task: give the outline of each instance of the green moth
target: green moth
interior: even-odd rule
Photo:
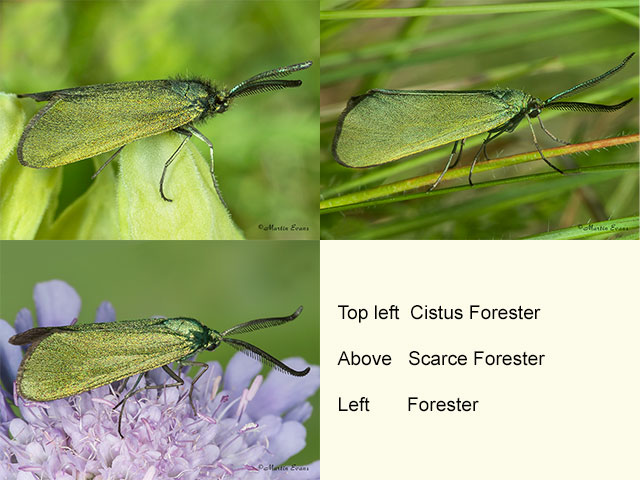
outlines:
[[[228,89],[217,87],[202,79],[177,79],[113,83],[18,95],[49,103],[32,118],[26,127],[18,144],[17,153],[18,159],[22,165],[34,168],[53,168],[88,158],[117,149],[113,155],[98,169],[93,178],[129,143],[139,139],[170,131],[174,131],[185,136],[181,144],[165,163],[160,180],[159,189],[161,197],[167,201],[171,201],[164,193],[163,184],[167,169],[191,136],[197,137],[210,147],[210,171],[214,187],[222,203],[226,206],[217,183],[214,172],[213,143],[195,128],[194,124],[214,115],[224,113],[233,99],[257,93],[295,87],[302,85],[301,80],[284,80],[279,78],[310,67],[313,62],[309,61],[260,73]]]
[[[545,158],[537,142],[531,119],[537,117],[544,132],[556,141],[563,143],[545,128],[539,115],[543,109],[550,109],[593,112],[613,112],[627,105],[633,99],[628,99],[616,105],[606,105],[576,102],[561,102],[557,100],[577,93],[593,86],[622,69],[635,53],[631,53],[617,66],[599,76],[581,83],[542,101],[520,90],[504,89],[460,91],[410,90],[396,90],[374,89],[361,96],[352,97],[338,120],[332,146],[332,153],[335,160],[344,166],[358,168],[375,166],[396,160],[453,142],[453,148],[445,167],[430,189],[436,187],[450,166],[459,144],[460,148],[455,164],[460,158],[465,139],[478,134],[489,133],[474,158],[469,175],[470,185],[472,172],[481,152],[486,155],[486,144],[505,132],[512,132],[525,117],[531,128],[535,145],[542,159],[558,172],[564,173]]]
[[[56,327],[40,327],[31,329],[13,336],[9,340],[10,344],[21,345],[31,344],[23,358],[17,374],[16,383],[19,395],[25,399],[41,402],[50,401],[71,396],[139,374],[135,385],[114,408],[121,406],[118,428],[120,432],[124,403],[128,398],[143,389],[156,389],[185,384],[179,375],[168,367],[171,362],[202,367],[192,382],[189,397],[194,413],[195,409],[192,399],[193,386],[209,367],[206,363],[189,361],[189,357],[202,350],[214,351],[223,342],[255,359],[284,373],[295,376],[303,376],[309,374],[309,367],[301,371],[294,370],[263,350],[245,341],[227,337],[231,335],[245,333],[288,323],[298,317],[302,310],[302,306],[289,316],[258,319],[239,324],[222,332],[210,329],[195,319],[183,317],[171,318],[152,318],[117,322],[84,324]],[[177,383],[136,389],[144,373],[161,366]]]

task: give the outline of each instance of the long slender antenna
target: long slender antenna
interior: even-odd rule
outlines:
[[[252,358],[259,361],[265,365],[272,367],[281,372],[295,376],[304,376],[308,374],[310,370],[310,366],[301,371],[295,370],[261,349],[247,342],[241,340],[230,338],[222,338],[223,342],[227,343],[237,350]]]
[[[253,320],[236,325],[228,329],[221,333],[222,337],[236,334],[240,334],[280,325],[290,322],[299,316],[303,309],[303,306],[299,306],[291,315],[284,317],[273,317]]]
[[[577,85],[555,95],[542,102],[541,108],[548,108],[550,103],[561,98],[574,95],[584,90],[592,87],[614,74],[624,67],[626,64],[635,54],[635,52],[627,56],[619,65],[600,75]],[[625,105],[620,104],[620,108]],[[630,98],[627,102],[631,100]]]
[[[229,92],[229,97],[235,97],[245,95],[249,95],[265,91],[270,91],[285,88],[297,87],[303,83],[299,80],[281,80],[280,78],[301,70],[308,68],[313,64],[310,60],[305,62],[278,68],[255,75],[233,87]]]
[[[228,344],[237,350],[267,366],[272,367],[281,372],[295,376],[305,376],[311,371],[309,367],[300,371],[293,369],[263,350],[245,341],[228,337],[228,335],[245,333],[284,324],[292,321],[299,316],[303,309],[301,305],[291,315],[284,317],[273,317],[254,320],[242,323],[228,329],[220,334],[220,341]]]
[[[634,99],[630,98],[620,103],[615,105],[594,104],[581,102],[556,102],[540,107],[552,110],[580,111],[585,112],[612,112],[621,109]]]

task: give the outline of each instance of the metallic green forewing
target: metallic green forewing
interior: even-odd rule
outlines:
[[[61,327],[35,328],[14,336],[10,341],[14,344],[31,344],[20,365],[16,381],[19,394],[24,398],[36,401],[49,401],[70,396],[180,360],[191,355],[215,342],[211,330],[196,320],[188,318],[171,318],[167,319],[146,319],[105,323],[83,324]]]
[[[470,91],[396,90],[374,89],[361,96],[351,98],[346,108],[338,120],[332,150],[335,159],[345,166],[359,168],[382,164],[494,129],[508,123],[513,117],[526,108],[531,96],[519,90],[503,89]]]
[[[35,168],[52,168],[95,156],[115,149],[136,140],[172,130],[196,120],[206,108],[208,92],[202,83],[195,81],[155,80],[104,84],[22,95],[40,101],[50,101],[28,123],[18,145],[17,156],[21,164]]]

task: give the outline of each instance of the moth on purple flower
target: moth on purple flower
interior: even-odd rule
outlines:
[[[195,414],[192,396],[195,383],[204,374],[208,367],[206,363],[192,361],[187,359],[201,350],[213,351],[224,342],[239,351],[283,373],[295,376],[306,376],[311,369],[295,370],[261,349],[247,342],[229,336],[281,325],[294,320],[303,311],[301,306],[289,316],[257,319],[239,324],[220,333],[191,318],[152,318],[117,322],[84,324],[56,327],[40,327],[31,329],[13,336],[8,341],[14,345],[31,344],[20,364],[16,380],[17,389],[20,396],[31,401],[50,401],[78,394],[138,374],[138,378],[132,388],[114,408],[121,407],[118,424],[120,436],[124,404],[129,397],[142,390],[181,386],[185,382],[168,365],[173,362],[202,367],[195,377],[189,390],[189,400]],[[176,383],[148,386],[136,389],[144,373],[160,366]]]

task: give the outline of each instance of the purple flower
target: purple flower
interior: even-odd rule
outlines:
[[[224,373],[218,362],[210,362],[208,369],[194,386],[193,401],[197,411],[195,415],[189,403],[188,394],[192,379],[182,374],[185,383],[182,387],[145,390],[126,401],[122,422],[123,440],[118,433],[118,411],[112,408],[120,401],[116,391],[120,382],[67,398],[45,403],[38,403],[17,399],[22,418],[14,417],[3,398],[0,404],[0,471],[2,479],[74,479],[78,478],[157,479],[244,478],[259,479],[319,479],[319,462],[297,467],[281,465],[304,448],[306,431],[302,423],[310,417],[312,409],[306,399],[317,391],[319,384],[319,368],[312,365],[310,374],[300,378],[273,371],[264,379],[260,374],[261,364],[241,354],[235,354]],[[68,324],[79,313],[80,301],[75,291],[64,282],[53,281],[37,285],[34,294],[38,319],[41,326]],[[9,391],[21,356],[20,348],[8,344],[6,340],[16,332],[5,322],[0,320],[0,357],[2,361],[2,380]],[[172,381],[160,368],[144,376],[139,386],[164,384]],[[115,319],[113,308],[106,302],[99,307],[96,321],[111,321]],[[32,326],[28,309],[18,313],[17,330],[22,331]],[[300,370],[308,365],[300,358],[291,358],[284,362]],[[136,377],[127,380],[130,389]]]

